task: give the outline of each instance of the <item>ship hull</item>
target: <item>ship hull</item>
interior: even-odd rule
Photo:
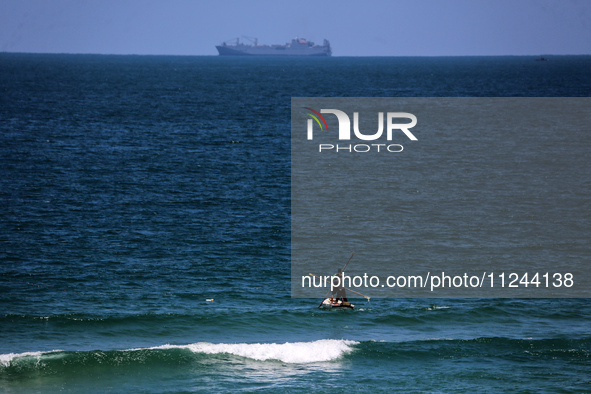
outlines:
[[[332,53],[329,41],[325,39],[323,45],[315,45],[314,42],[301,38],[296,37],[284,45],[258,45],[258,40],[254,38],[254,45],[250,45],[242,43],[237,38],[235,44],[229,46],[226,42],[216,47],[220,56],[254,56],[299,57],[305,56],[306,57],[331,56]]]
[[[244,48],[240,48],[228,46],[220,46],[216,46],[220,56],[280,56],[285,57],[292,56],[296,57],[307,56],[331,56],[330,51],[322,47],[316,48],[296,49],[292,49],[281,47],[250,47],[244,46]]]

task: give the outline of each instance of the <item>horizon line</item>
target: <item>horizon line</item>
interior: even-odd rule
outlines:
[[[55,55],[86,55],[109,56],[164,56],[187,57],[209,57],[232,58],[299,58],[335,58],[358,57],[397,57],[401,58],[418,57],[540,57],[551,56],[555,57],[560,56],[591,56],[591,53],[551,54],[553,53],[525,54],[481,54],[477,55],[473,54],[455,55],[354,55],[310,56],[222,56],[218,54],[164,54],[142,53],[113,53],[91,52],[45,52],[23,51],[0,51],[0,54],[32,54]]]

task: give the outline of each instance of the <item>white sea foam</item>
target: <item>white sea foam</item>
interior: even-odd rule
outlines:
[[[0,354],[0,366],[7,367],[9,367],[14,359],[16,358],[29,357],[34,357],[38,360],[40,359],[41,355],[42,355],[47,352],[25,352],[23,353],[16,353]]]
[[[425,308],[425,310],[431,311],[432,310],[449,309],[451,308],[448,306],[437,306],[433,305],[433,306]]]
[[[231,354],[260,361],[277,360],[287,363],[296,363],[300,364],[331,361],[339,358],[353,351],[353,346],[359,342],[347,340],[318,340],[313,342],[271,343],[211,343],[203,342],[184,345],[165,345],[154,347],[129,349],[120,351],[137,351],[155,349],[187,349],[195,353],[208,354]],[[38,362],[51,358],[63,356],[60,350],[46,351],[0,354],[0,368],[9,367],[20,359],[32,359]]]
[[[352,351],[353,351],[353,346],[359,342],[345,340],[319,340],[311,342],[298,342],[278,344],[279,343],[259,343],[249,344],[245,343],[229,344],[224,343],[216,344],[203,342],[186,345],[165,345],[152,348],[150,349],[159,349],[182,348],[188,349],[196,353],[213,354],[221,354],[226,353],[261,361],[270,360],[278,360],[287,363],[309,363],[330,361],[335,360]]]

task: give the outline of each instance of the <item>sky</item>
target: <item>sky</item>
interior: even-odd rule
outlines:
[[[326,38],[330,40],[334,56],[425,56],[591,54],[591,0],[342,0],[334,1],[312,0],[93,0],[0,0],[0,52],[184,55],[218,55],[215,46],[238,37],[248,43],[247,37],[257,37],[259,44],[283,44],[297,36],[320,43]]]

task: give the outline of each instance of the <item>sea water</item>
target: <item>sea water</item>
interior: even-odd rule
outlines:
[[[0,54],[0,392],[144,392],[239,391],[286,392],[591,392],[591,315],[587,299],[370,299],[353,299],[355,311],[325,311],[317,308],[326,291],[320,290],[317,299],[290,299],[290,97],[340,97],[588,97],[591,93],[591,56],[555,56],[544,62],[529,57],[341,58],[312,59],[4,54]],[[541,246],[560,256],[580,256],[567,244]],[[335,268],[346,263],[343,251],[335,251]],[[589,223],[584,220],[581,237],[588,235]],[[560,207],[588,212],[588,202],[581,207]],[[450,210],[463,208],[460,199]],[[591,148],[589,138],[579,141]]]

